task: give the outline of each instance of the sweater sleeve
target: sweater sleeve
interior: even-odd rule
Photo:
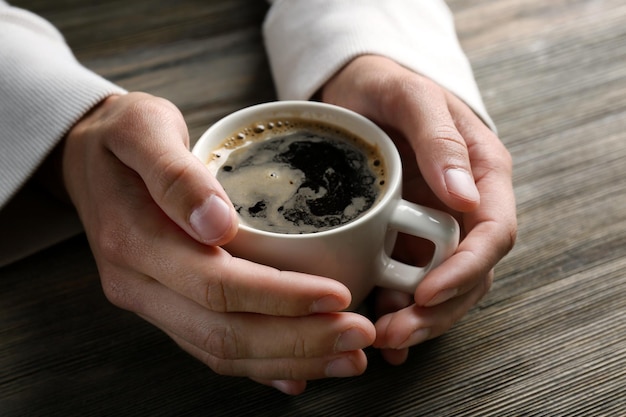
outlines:
[[[0,224],[0,267],[74,235],[82,229],[75,212],[27,183],[44,160],[75,123],[94,106],[108,96],[126,92],[79,64],[60,33],[47,21],[27,11],[11,6],[0,0]]]
[[[90,109],[107,96],[125,91],[95,74],[78,63],[59,32],[47,21],[27,11],[10,6],[0,0],[0,111],[0,147],[0,168],[2,175],[0,186],[0,207],[4,206],[27,181],[50,152],[77,121]]]
[[[337,71],[355,57],[366,54],[373,54],[385,56],[412,70],[430,78],[455,94],[470,106],[491,128],[496,130],[486,110],[474,79],[470,64],[462,50],[457,38],[452,14],[443,0],[414,1],[407,0],[274,0],[264,25],[264,37],[279,99],[308,99]]]

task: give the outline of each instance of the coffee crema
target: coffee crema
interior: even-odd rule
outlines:
[[[228,194],[243,223],[258,229],[278,233],[298,234],[319,232],[343,225],[358,218],[375,204],[385,187],[385,169],[384,162],[377,148],[343,129],[323,122],[313,122],[295,118],[259,122],[236,132],[211,154],[208,166]]]

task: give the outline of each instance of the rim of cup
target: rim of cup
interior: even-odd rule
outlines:
[[[380,213],[395,195],[394,189],[401,185],[401,161],[394,143],[384,131],[371,120],[351,110],[331,104],[318,102],[291,100],[262,103],[243,108],[225,116],[208,128],[200,137],[192,149],[192,153],[206,165],[210,153],[238,130],[253,123],[268,119],[287,117],[318,121],[340,127],[370,143],[374,142],[384,159],[386,172],[386,184],[373,206],[357,218],[353,220],[333,228],[318,232],[306,233],[281,233],[257,229],[246,224],[240,220],[238,229],[257,234],[268,236],[279,236],[285,239],[302,239],[319,237],[336,233],[348,227],[355,227]],[[372,139],[375,135],[378,139]]]

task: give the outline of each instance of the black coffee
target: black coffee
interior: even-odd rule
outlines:
[[[215,152],[209,165],[214,164],[217,178],[225,189],[244,223],[258,229],[281,233],[309,233],[323,231],[352,221],[368,210],[376,201],[384,184],[384,165],[377,149],[345,131],[329,125],[295,119],[263,123],[244,129],[227,140],[222,148]]]

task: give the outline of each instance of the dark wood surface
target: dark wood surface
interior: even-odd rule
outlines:
[[[374,351],[369,352],[370,366],[363,376],[349,379],[313,381],[304,395],[292,398],[244,379],[218,376],[175,346],[164,334],[130,313],[115,308],[102,296],[96,269],[84,236],[78,237],[0,270],[0,416],[43,415],[240,415],[575,416],[626,416],[626,17],[624,0],[450,0],[462,44],[471,60],[486,103],[515,161],[514,181],[519,208],[519,240],[513,252],[499,264],[493,290],[446,335],[414,348],[407,365],[388,367]],[[167,97],[182,109],[194,139],[219,117],[246,105],[275,99],[259,28],[267,8],[262,1],[147,0],[92,2],[73,0],[21,0],[14,3],[36,11],[58,25],[83,63],[127,88]]]

